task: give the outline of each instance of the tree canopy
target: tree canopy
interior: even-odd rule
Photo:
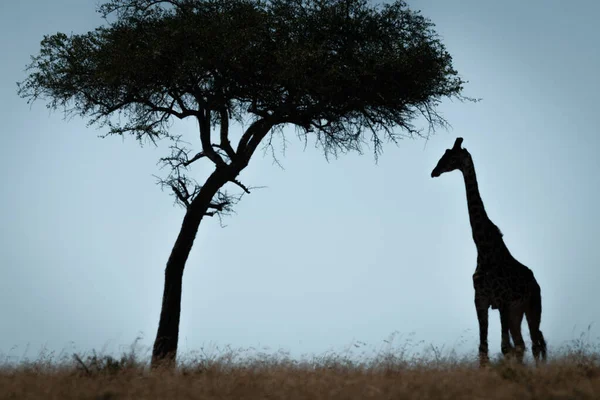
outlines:
[[[201,119],[207,130],[214,124],[224,125],[229,118],[242,119],[249,113],[256,118],[270,118],[277,124],[293,123],[305,133],[313,132],[326,151],[358,149],[368,133],[379,150],[381,130],[390,137],[407,133],[418,133],[411,121],[418,115],[423,115],[431,125],[443,122],[435,110],[442,97],[459,95],[464,83],[453,68],[450,56],[434,31],[432,23],[400,1],[384,6],[370,6],[366,0],[177,0],[165,1],[143,0],[113,0],[99,7],[104,16],[116,14],[116,21],[82,35],[55,34],[44,37],[40,51],[29,67],[32,72],[20,86],[20,94],[31,99],[48,97],[50,107],[62,107],[110,126],[110,133],[131,133],[140,138],[170,137],[168,121],[172,118],[195,117]],[[222,148],[214,154],[208,140],[203,150],[212,161],[219,162],[220,152],[229,159],[236,153],[228,146],[226,137],[222,137]],[[240,141],[237,152],[242,156],[251,138]],[[124,112],[125,123],[116,122],[111,117]]]

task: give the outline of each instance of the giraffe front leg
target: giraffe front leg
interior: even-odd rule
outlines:
[[[480,343],[479,348],[479,357],[480,367],[484,367],[489,363],[488,346],[488,312],[489,304],[486,299],[480,298],[476,293],[475,304],[479,326]]]
[[[513,353],[514,349],[511,343],[509,331],[510,324],[509,311],[508,307],[504,306],[499,308],[501,327],[501,348],[502,354],[506,357]]]
[[[523,310],[519,307],[513,307],[510,311],[509,319],[510,323],[509,329],[514,342],[516,359],[519,364],[522,364],[525,350],[525,344],[522,336],[521,329],[522,320],[524,316]]]

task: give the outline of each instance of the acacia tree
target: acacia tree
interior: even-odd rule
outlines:
[[[302,138],[312,137],[327,155],[360,150],[370,143],[377,157],[386,139],[394,141],[401,136],[427,135],[413,125],[415,118],[423,117],[428,130],[446,123],[435,110],[444,97],[466,98],[461,95],[464,83],[453,67],[451,58],[428,20],[399,0],[387,5],[370,5],[367,0],[110,0],[97,8],[107,23],[85,34],[57,34],[43,36],[40,51],[28,66],[29,76],[19,84],[19,95],[31,101],[45,98],[48,107],[89,118],[91,123],[108,128],[108,134],[119,135],[131,134],[139,140],[171,140],[171,154],[161,159],[170,173],[159,182],[171,189],[176,199],[186,209],[182,225],[166,265],[162,307],[153,352],[153,366],[160,361],[174,361],[177,348],[183,271],[199,226],[205,216],[219,215],[230,210],[239,197],[224,190],[232,184],[239,195],[250,190],[237,178],[261,144],[269,144],[271,137],[285,125],[294,125]],[[174,118],[197,120],[199,133],[194,151],[169,130]],[[201,185],[192,178],[191,168],[204,160],[215,168]],[[232,123],[248,123],[235,144],[230,133]]]

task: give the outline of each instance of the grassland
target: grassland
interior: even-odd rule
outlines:
[[[92,353],[87,355],[71,354],[60,359],[48,354],[42,354],[35,360],[0,364],[0,399],[204,399],[488,399],[600,399],[600,354],[594,346],[574,345],[559,350],[549,360],[547,365],[537,368],[530,365],[524,367],[497,360],[487,369],[479,369],[473,357],[462,357],[434,352],[426,356],[407,356],[404,352],[388,351],[362,360],[342,355],[331,354],[298,360],[293,359],[284,353],[244,355],[244,352],[228,350],[218,355],[194,354],[181,357],[177,370],[150,370],[147,363],[130,350],[117,359]]]

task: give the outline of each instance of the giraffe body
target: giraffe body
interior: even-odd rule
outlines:
[[[487,216],[479,191],[473,161],[467,150],[461,147],[462,138],[457,138],[453,148],[446,151],[431,174],[432,177],[437,177],[444,173],[458,169],[462,172],[465,184],[468,208],[473,237],[477,250],[477,265],[473,278],[475,293],[475,306],[479,323],[480,343],[479,350],[480,364],[485,365],[488,361],[488,308],[499,310],[502,329],[502,353],[506,356],[515,352],[518,361],[522,362],[525,346],[521,333],[521,325],[524,315],[527,320],[532,341],[532,352],[537,365],[541,356],[544,362],[546,358],[546,344],[540,327],[542,307],[541,291],[532,271],[513,257],[505,245],[501,231]],[[511,336],[515,346],[511,345]]]

